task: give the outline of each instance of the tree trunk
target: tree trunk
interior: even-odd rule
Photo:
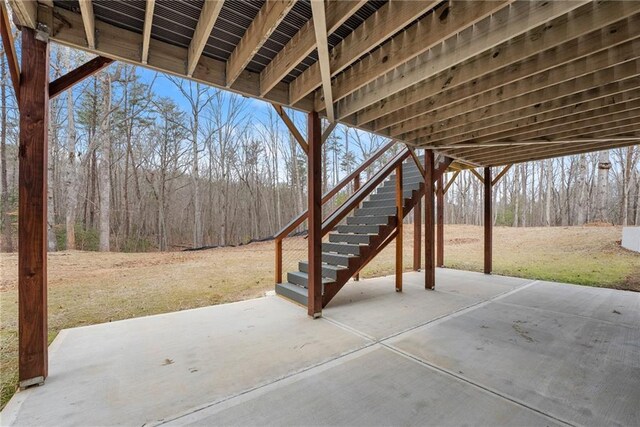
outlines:
[[[12,226],[9,214],[9,191],[7,175],[7,156],[6,147],[8,118],[7,120],[8,97],[6,87],[7,81],[6,57],[3,52],[1,56],[0,69],[1,74],[0,79],[0,98],[1,102],[0,109],[0,158],[1,180],[2,189],[0,202],[1,210],[0,221],[3,230],[2,239],[2,252],[13,252]]]
[[[607,221],[608,217],[607,213],[608,209],[607,197],[608,193],[608,173],[610,168],[609,151],[605,150],[600,152],[598,162],[598,179],[597,184],[598,188],[597,197],[598,202],[597,215],[597,220],[603,222]]]
[[[586,221],[586,213],[587,193],[586,189],[587,173],[587,161],[586,154],[581,154],[579,157],[578,169],[577,190],[578,191],[577,200],[576,225],[583,225]]]
[[[102,253],[110,251],[110,199],[111,195],[110,180],[111,137],[110,132],[111,88],[111,83],[109,74],[105,72],[101,74],[102,104],[99,134],[100,159],[99,166],[99,194],[100,198],[99,223],[99,249]]]

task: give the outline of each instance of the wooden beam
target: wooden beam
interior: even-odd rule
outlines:
[[[434,222],[435,218],[434,193],[434,165],[434,152],[431,150],[425,150],[424,167],[426,171],[425,184],[425,200],[424,204],[425,208],[425,243],[425,289],[435,289],[435,227]]]
[[[485,167],[484,170],[484,274],[491,274],[492,270],[492,254],[493,232],[492,198],[492,190],[491,167]]]
[[[364,22],[360,25],[343,40],[333,48],[330,55],[329,66],[332,77],[339,73],[397,32],[399,28],[404,28],[436,5],[439,1],[423,1],[419,2],[403,0],[386,3]],[[291,92],[291,103],[296,102],[312,92],[322,84],[322,75],[319,62],[315,62],[302,73],[290,84]]]
[[[484,92],[474,91],[469,87],[462,87],[470,97],[455,96],[449,97],[455,99],[462,98],[464,102],[455,104],[449,100],[436,109],[428,108],[429,112],[391,127],[390,132],[391,136],[407,135],[411,139],[421,138],[431,141],[442,138],[442,133],[459,123],[453,120],[443,123],[432,122],[434,114],[439,122],[455,117],[449,114],[460,112],[463,107],[467,111],[478,109],[531,93],[530,98],[539,101],[537,95],[543,94],[546,88],[567,83],[564,87],[571,87],[571,82],[578,77],[585,76],[616,65],[626,62],[640,54],[640,38],[622,44],[613,49],[601,51],[574,61],[525,78],[519,81],[513,82]],[[410,133],[418,128],[420,132]],[[448,94],[454,92],[445,92],[444,97]]]
[[[492,187],[496,185],[503,176],[509,171],[512,166],[511,164],[506,166],[505,166],[497,176],[491,181],[491,185]]]
[[[395,288],[396,292],[402,292],[403,286],[403,230],[404,208],[403,179],[403,166],[401,162],[396,169],[395,191],[396,213],[396,226],[397,232],[395,250]]]
[[[48,373],[47,281],[47,171],[48,119],[49,101],[48,96],[49,44],[36,39],[35,31],[24,27],[22,33],[22,76],[20,90],[20,131],[19,166],[19,199],[18,215],[19,220],[18,235],[19,240],[18,261],[19,382],[22,388],[43,383]]]
[[[322,205],[322,185],[321,178],[322,174],[321,125],[320,117],[317,112],[310,112],[308,116],[308,134],[309,138],[308,167],[308,263],[308,315],[314,318],[321,317],[322,311]]]
[[[66,90],[79,83],[85,79],[97,73],[115,61],[111,60],[113,59],[98,56],[66,74],[49,83],[49,95],[50,99],[54,98]]]
[[[299,131],[296,126],[286,113],[283,107],[278,104],[272,103],[273,107],[284,123],[305,153],[308,154],[309,148],[307,143],[302,135]]]
[[[227,63],[227,87],[231,87],[255,55],[261,48],[295,4],[295,0],[267,0],[262,7],[231,54]]]
[[[436,217],[437,215],[437,243],[436,247],[437,251],[436,258],[436,267],[444,267],[444,195],[443,174],[440,174],[437,181],[438,185],[436,190],[437,208]]]
[[[90,49],[96,49],[95,26],[95,19],[92,0],[78,0],[79,5],[86,37],[87,45]]]
[[[425,80],[437,74],[517,36],[550,20],[566,13],[587,2],[585,1],[569,2],[528,2],[516,3],[479,22],[456,36],[448,39],[418,56],[405,67],[400,67],[396,72],[403,77],[391,79],[382,76],[375,82],[354,93],[352,97],[339,101],[338,110],[340,119],[351,115],[373,104]],[[336,98],[343,96],[337,80],[336,85]]]
[[[38,19],[38,4],[37,0],[8,0],[14,15],[17,25],[33,29],[37,29]]]
[[[152,26],[153,26],[153,19],[155,7],[155,0],[146,0],[146,5],[143,32],[142,42],[141,61],[142,64],[147,64],[149,49]]]
[[[187,65],[186,72],[187,76],[191,77],[195,71],[205,46],[211,34],[213,28],[224,3],[224,0],[208,0],[205,1],[197,24],[188,49]]]
[[[96,31],[101,35],[99,45],[91,53],[111,58],[115,60],[140,66],[140,48],[142,44],[142,35],[134,32],[119,28],[98,20],[96,24]],[[150,42],[150,47],[147,68],[185,78],[185,67],[189,49],[168,44],[152,38]],[[83,28],[82,19],[79,14],[54,6],[53,12],[55,33],[51,35],[50,39],[64,45],[78,49],[88,50],[85,44],[85,34]],[[226,89],[226,62],[202,56],[192,76],[188,79],[219,88]],[[245,70],[237,80],[233,87],[227,90],[247,96],[260,98],[259,74]],[[282,105],[288,105],[288,84],[279,82],[263,99],[268,102],[275,102]],[[295,107],[305,111],[312,111],[313,103],[310,97],[298,103]]]
[[[312,18],[299,30],[275,57],[265,68],[260,75],[260,94],[263,96],[270,92],[275,86],[314,50],[316,42],[314,27]],[[329,34],[332,34],[364,4],[367,0],[342,1],[344,0],[329,0],[328,4],[326,17],[327,25],[326,29]]]
[[[413,271],[419,271],[421,267],[421,263],[422,231],[422,198],[419,198],[414,208],[414,229],[413,252]]]
[[[614,45],[622,41],[628,40],[627,35],[638,17],[633,15],[640,10],[640,5],[636,2],[593,2],[578,9],[569,16],[565,15],[535,28],[524,36],[509,41],[457,67],[448,69],[417,85],[403,91],[358,113],[356,125],[361,125],[377,120],[373,127],[377,131],[410,119],[425,112],[431,105],[420,103],[447,90],[451,90],[481,79],[478,83],[488,86],[485,76],[498,72],[502,79],[499,83],[503,85],[527,76],[595,52],[602,46]]]
[[[2,39],[5,57],[6,57],[9,70],[16,98],[19,102],[20,86],[20,69],[17,56],[12,32],[7,9],[3,0],[0,4],[0,35]]]
[[[317,51],[321,77],[327,117],[330,122],[334,122],[335,118],[333,100],[331,81],[331,74],[329,56],[329,50],[326,18],[325,9],[325,0],[311,0],[311,4],[312,10]],[[290,102],[293,102],[290,95]]]

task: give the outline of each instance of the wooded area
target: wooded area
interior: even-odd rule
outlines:
[[[234,245],[271,236],[306,207],[306,155],[270,105],[185,80],[141,71],[132,66],[118,62],[50,101],[49,158],[49,250],[74,249],[124,251],[173,250],[210,245]],[[626,148],[514,165],[495,188],[494,220],[497,225],[524,226],[552,226],[579,225],[595,221],[619,224],[640,224],[640,150],[637,145]],[[2,192],[1,205],[2,251],[16,251],[18,114],[4,53],[1,65],[1,108]],[[388,140],[338,125],[323,147],[323,185],[328,191]],[[446,195],[445,223],[481,224],[482,220],[482,183],[468,171],[460,173]],[[86,62],[87,55],[54,44],[50,47],[52,80]],[[304,115],[286,110],[305,136]],[[393,149],[368,169],[369,175],[394,154]],[[346,196],[340,193],[332,202],[339,203]]]

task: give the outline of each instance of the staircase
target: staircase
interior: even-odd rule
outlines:
[[[362,203],[361,206],[352,211],[342,223],[332,228],[328,235],[328,242],[322,243],[323,308],[335,296],[340,289],[372,259],[395,237],[396,221],[396,173],[392,172]],[[405,154],[402,161],[403,183],[403,211],[404,215],[411,211],[420,198],[424,195],[424,179],[413,158]],[[299,261],[298,271],[287,273],[287,283],[276,283],[276,293],[284,297],[306,306],[308,295],[308,261]],[[330,216],[325,222],[323,226],[332,219]],[[424,158],[419,157],[420,163]]]

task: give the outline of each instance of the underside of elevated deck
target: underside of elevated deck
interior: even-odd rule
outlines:
[[[229,304],[72,329],[61,332],[51,346],[50,376],[46,387],[31,388],[17,393],[2,414],[2,424],[29,425],[187,425],[336,425],[639,425],[640,377],[640,294],[636,293],[439,269],[437,273],[438,287],[432,292],[425,292],[421,273],[405,273],[403,294],[394,292],[394,276],[365,280],[347,287],[325,309],[323,319],[313,320],[302,315],[296,306],[276,296]]]

